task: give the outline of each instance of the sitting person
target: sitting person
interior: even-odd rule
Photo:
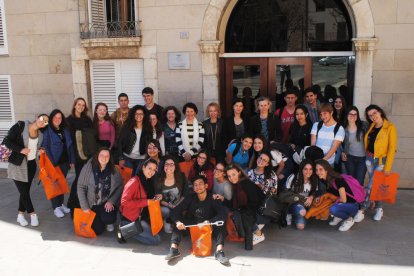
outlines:
[[[229,208],[231,207],[232,193],[232,184],[227,180],[225,171],[225,167],[223,163],[217,163],[214,170],[214,177],[213,194],[213,198],[217,199],[223,202],[223,205]]]
[[[213,185],[214,177],[213,168],[214,168],[210,161],[210,157],[207,151],[208,150],[201,150],[197,155],[197,157],[195,161],[191,167],[189,172],[188,179],[192,179],[197,175],[202,175],[206,177],[208,185],[208,191],[210,191],[213,189]]]
[[[152,199],[161,200],[162,196],[161,194],[154,195],[154,192],[150,190],[153,186],[152,183],[152,179],[156,172],[157,168],[157,162],[152,159],[147,159],[143,164],[142,169],[139,173],[128,181],[125,185],[121,200],[120,212],[122,216],[121,220],[125,220],[131,222],[135,221],[141,216],[141,224],[143,232],[133,237],[133,238],[142,243],[148,245],[158,245],[161,240],[159,235],[153,236],[151,230],[149,219],[148,211],[146,207],[148,207],[148,199]],[[118,242],[125,242],[118,232]]]
[[[297,174],[292,174],[287,178],[286,185],[286,189],[305,197],[306,199],[303,205],[299,203],[295,203],[289,206],[288,211],[286,218],[287,225],[291,225],[293,215],[296,226],[297,229],[302,230],[305,228],[306,222],[305,216],[307,211],[311,205],[315,196],[316,191],[318,186],[318,179],[315,173],[314,166],[314,162],[306,158],[300,165],[299,170]]]
[[[249,160],[252,158],[253,154],[253,147],[252,149],[253,142],[253,138],[249,135],[243,135],[240,141],[235,142],[230,145],[226,151],[226,161],[228,164],[233,163],[235,163],[241,166],[244,170],[248,170]]]
[[[194,193],[188,196],[170,212],[170,217],[174,225],[171,241],[171,246],[168,255],[164,258],[168,261],[179,257],[181,254],[178,248],[181,241],[182,232],[187,228],[184,223],[194,224],[221,221],[225,221],[226,217],[226,211],[220,201],[214,200],[211,194],[207,190],[208,185],[205,177],[201,175],[197,175],[193,180],[193,185]],[[213,235],[217,236],[217,244],[214,258],[224,265],[228,265],[229,261],[227,257],[225,257],[223,250],[225,235],[225,225],[220,226],[213,226]],[[185,210],[190,217],[187,222],[182,215]]]
[[[103,233],[105,229],[110,232],[114,230],[114,226],[117,216],[117,208],[116,204],[118,203],[122,193],[122,179],[120,174],[114,165],[109,148],[103,147],[96,152],[92,159],[89,160],[82,169],[78,181],[77,192],[79,199],[81,209],[87,214],[91,210],[97,214],[92,224],[92,228],[97,236]]]

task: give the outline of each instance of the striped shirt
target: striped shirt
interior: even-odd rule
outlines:
[[[183,138],[181,134],[182,130],[182,123],[181,121],[176,129],[176,142],[178,146],[179,154],[181,156],[186,152],[184,148],[183,141],[188,143],[189,144],[191,148],[189,152],[192,156],[196,155],[199,150],[203,147],[205,136],[205,130],[204,130],[202,122],[198,122],[198,126],[199,134],[198,141],[194,141],[194,125],[192,124],[187,124],[187,130],[188,136]]]
[[[336,124],[328,127],[326,127],[324,123],[318,133],[317,129],[318,127],[318,122],[316,122],[313,126],[311,131],[311,135],[316,135],[316,146],[322,149],[325,155],[329,152],[333,145],[334,141],[338,141],[343,142],[345,135],[344,127],[340,126],[335,136],[334,131]],[[328,161],[331,165],[334,164],[335,156],[335,152]]]

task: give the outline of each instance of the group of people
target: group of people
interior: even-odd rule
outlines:
[[[342,222],[339,231],[348,231],[355,222],[362,221],[369,207],[375,207],[374,220],[380,221],[384,213],[381,202],[369,202],[374,170],[390,173],[397,145],[396,127],[388,120],[383,109],[376,105],[369,105],[365,110],[366,123],[362,120],[358,108],[354,106],[346,108],[344,100],[340,95],[332,102],[323,102],[312,88],[305,89],[303,104],[297,104],[298,98],[296,91],[288,89],[284,94],[285,106],[273,112],[271,100],[260,96],[255,102],[257,113],[249,118],[244,115],[244,102],[240,99],[234,99],[230,116],[223,118],[218,103],[209,103],[205,113],[207,120],[197,120],[198,108],[194,103],[187,103],[182,107],[183,121],[180,112],[175,106],[162,107],[154,102],[154,91],[148,86],[141,91],[146,105],[129,106],[128,95],[123,93],[118,96],[119,107],[110,115],[106,103],[97,103],[91,119],[88,114],[87,102],[82,98],[75,99],[71,114],[67,117],[58,109],[37,117],[35,121],[18,121],[9,131],[2,144],[12,151],[9,160],[8,175],[15,183],[20,194],[17,221],[22,226],[29,225],[24,213],[29,213],[31,226],[39,226],[39,221],[30,197],[30,186],[36,176],[38,152],[45,152],[54,166],[58,166],[65,176],[70,168],[75,168],[75,176],[66,206],[63,194],[51,199],[54,215],[60,218],[80,207],[84,212],[93,211],[97,214],[91,227],[97,235],[106,231],[114,231],[116,220],[133,222],[139,220],[144,231],[133,237],[140,242],[152,245],[160,244],[160,235],[152,235],[148,209],[148,199],[160,200],[165,232],[172,233],[171,247],[166,259],[171,260],[181,255],[178,247],[187,224],[212,223],[213,233],[217,238],[215,258],[224,264],[229,263],[223,251],[226,234],[225,226],[214,222],[227,220],[229,211],[238,217],[240,231],[245,238],[245,249],[250,250],[265,239],[262,228],[273,221],[259,212],[265,196],[287,190],[301,196],[306,200],[289,206],[286,218],[287,225],[294,223],[297,229],[305,230],[307,210],[326,192],[338,197],[338,201],[329,209],[333,218],[329,224],[336,225]],[[368,171],[367,196],[364,202],[357,203],[343,174],[351,175],[363,186]],[[296,165],[290,152],[296,152],[311,146],[319,149],[321,154],[318,159],[307,156]],[[132,178],[123,186],[119,169],[132,168]],[[190,164],[188,171],[181,171],[182,163]],[[122,237],[118,237],[118,242],[126,242]]]

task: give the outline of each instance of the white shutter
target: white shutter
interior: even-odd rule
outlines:
[[[0,75],[0,143],[2,142],[8,131],[14,122],[14,118],[13,105],[12,97],[10,76],[6,75]],[[4,168],[8,164],[0,162],[0,168]]]
[[[143,59],[135,59],[133,60],[97,60],[91,61],[91,84],[93,109],[97,102],[103,102],[108,105],[109,113],[111,113],[118,107],[117,98],[120,93],[126,93],[129,98],[131,107],[137,104],[142,104],[144,103],[141,92],[144,87],[144,80]]]
[[[91,26],[92,24],[96,32],[96,30],[103,30],[105,29],[106,19],[105,4],[105,0],[89,0],[89,22]]]
[[[8,54],[7,34],[6,29],[5,11],[4,8],[4,0],[0,0],[0,55],[3,55]]]

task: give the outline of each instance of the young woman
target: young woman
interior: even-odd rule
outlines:
[[[256,221],[256,214],[259,207],[263,199],[263,195],[260,189],[252,182],[239,165],[235,164],[231,164],[226,167],[226,172],[229,182],[233,184],[233,188],[232,209],[240,213],[244,231],[245,233],[245,250],[253,250],[253,227]]]
[[[217,163],[214,169],[214,177],[213,194],[213,198],[220,200],[223,204],[225,206],[229,208],[231,208],[232,193],[232,187],[231,183],[227,180],[225,171],[225,167],[223,163]]]
[[[264,195],[266,195],[269,193],[276,193],[277,189],[277,177],[272,168],[271,162],[271,158],[270,153],[262,152],[257,159],[256,164],[254,168],[248,171],[248,177],[260,188]]]
[[[161,155],[165,155],[165,146],[164,135],[160,121],[157,115],[152,113],[148,115],[148,129],[147,131],[149,135],[149,138],[154,139],[158,141],[161,147]]]
[[[294,122],[290,130],[289,142],[292,148],[294,149],[299,146],[299,147],[303,148],[306,146],[310,146],[311,142],[311,137],[310,133],[312,128],[312,122],[311,122],[308,110],[306,106],[301,104],[296,106],[294,114],[295,116]]]
[[[167,156],[164,163],[162,171],[160,172],[160,176],[156,178],[154,182],[156,194],[162,194],[161,207],[162,216],[164,221],[164,231],[167,233],[172,233],[172,228],[171,223],[169,219],[171,209],[175,208],[183,199],[183,194],[184,190],[187,186],[186,179],[183,173],[180,171],[178,163],[172,156]]]
[[[225,155],[225,148],[226,146],[223,142],[223,122],[221,118],[221,111],[219,105],[216,103],[210,103],[206,109],[206,114],[210,117],[206,120],[202,122],[205,130],[205,147],[211,157],[215,158],[217,162],[223,162]]]
[[[97,236],[103,233],[105,229],[110,232],[114,230],[114,226],[117,216],[117,211],[118,209],[116,205],[119,201],[122,193],[122,179],[112,160],[109,148],[103,147],[98,150],[93,157],[84,166],[79,177],[77,191],[81,208],[84,212],[89,213],[91,209],[96,215],[92,224],[92,228]]]
[[[345,136],[343,144],[344,151],[342,153],[342,161],[345,163],[346,173],[352,176],[358,180],[361,185],[363,185],[366,172],[364,138],[365,133],[368,127],[361,121],[358,108],[352,105],[348,110],[344,123],[345,132]]]
[[[98,135],[98,144],[102,147],[107,147],[111,149],[114,145],[115,141],[115,128],[111,119],[108,112],[108,106],[104,103],[101,102],[96,104],[94,111],[93,123]]]
[[[43,135],[40,129],[44,128],[48,123],[49,119],[47,115],[43,114],[43,115],[38,116],[34,122],[26,121],[19,121],[11,127],[3,141],[3,143],[8,149],[12,151],[8,161],[8,170],[7,168],[8,178],[13,180],[20,194],[17,221],[22,226],[27,226],[28,222],[25,218],[25,211],[30,215],[31,222],[31,226],[38,226],[39,222],[38,217],[34,210],[30,195],[30,188],[37,170],[37,164],[36,162],[38,151],[41,147],[43,139]]]
[[[157,168],[157,162],[152,159],[147,159],[144,163],[141,171],[127,182],[122,193],[120,211],[122,216],[121,220],[125,220],[131,222],[135,221],[141,218],[141,225],[143,229],[143,232],[133,237],[136,240],[147,245],[157,245],[161,242],[160,235],[152,236],[148,210],[148,199],[162,200],[162,195],[159,194],[155,195],[152,179],[156,172]],[[125,242],[118,232],[118,242]]]
[[[368,121],[371,125],[365,135],[364,142],[366,153],[366,162],[369,178],[366,199],[356,217],[355,216],[355,221],[362,221],[364,218],[364,213],[369,206],[370,202],[369,199],[372,187],[374,173],[376,170],[383,171],[385,175],[389,175],[391,171],[397,147],[398,140],[397,137],[397,130],[394,124],[389,122],[383,109],[376,105],[369,105],[365,110],[365,114]],[[376,200],[375,205],[375,214],[373,218],[376,221],[381,221],[383,214],[382,202]]]
[[[227,147],[233,140],[237,140],[241,139],[243,135],[247,134],[249,131],[248,118],[246,118],[243,111],[244,107],[242,99],[234,99],[232,106],[232,113],[223,123],[223,136],[224,136],[223,140],[224,147]]]
[[[74,101],[71,114],[67,119],[68,126],[74,146],[75,154],[75,178],[72,184],[68,201],[67,205],[71,210],[73,216],[73,209],[79,207],[79,200],[77,194],[77,181],[79,177],[81,171],[90,156],[84,156],[81,146],[83,145],[79,142],[79,146],[76,139],[76,132],[87,129],[93,129],[93,124],[92,120],[88,115],[88,107],[84,98],[76,98]]]
[[[213,166],[210,161],[210,157],[207,151],[208,150],[201,150],[197,155],[197,157],[193,165],[190,169],[189,173],[188,178],[190,181],[197,175],[203,175],[207,180],[208,186],[207,190],[210,191],[213,189],[214,179]]]
[[[146,152],[145,159],[141,160],[136,169],[135,174],[139,174],[138,173],[142,168],[144,162],[148,159],[152,159],[156,161],[158,165],[157,166],[157,175],[163,168],[161,152],[161,147],[159,141],[155,139],[149,139],[147,143],[146,148]]]
[[[323,181],[326,187],[326,192],[334,195],[338,197],[339,202],[330,207],[330,213],[334,218],[328,225],[334,226],[338,225],[342,220],[343,222],[339,228],[339,231],[347,231],[353,226],[355,222],[353,218],[357,213],[359,208],[359,204],[350,196],[346,194],[353,195],[352,191],[348,185],[348,184],[340,174],[335,171],[327,161],[323,159],[316,160],[316,173],[320,180]]]
[[[313,160],[305,159],[300,164],[298,173],[290,175],[287,179],[286,184],[286,189],[287,189],[306,198],[304,205],[297,203],[289,206],[288,213],[286,219],[288,225],[291,225],[293,216],[297,229],[302,230],[305,228],[306,222],[305,216],[308,209],[311,205],[315,196],[318,186],[318,178],[315,173],[314,164]]]
[[[176,107],[172,106],[169,106],[164,109],[164,121],[167,122],[163,124],[163,129],[165,141],[165,150],[166,150],[165,154],[167,155],[171,155],[177,158],[178,158],[178,145],[176,141],[175,134],[178,123],[181,119],[181,114]]]
[[[280,142],[282,138],[282,134],[281,123],[279,117],[274,115],[271,111],[271,107],[272,105],[270,99],[266,97],[259,97],[257,100],[257,106],[259,113],[250,119],[250,128],[251,126],[250,132],[254,135],[262,134],[268,141],[275,141]]]
[[[205,135],[205,130],[202,123],[196,119],[196,115],[198,112],[197,106],[193,103],[186,103],[183,107],[183,112],[185,115],[185,119],[180,123],[176,129],[176,141],[178,145],[179,151],[179,155],[186,161],[191,160],[204,145]]]
[[[346,118],[346,112],[347,108],[345,100],[343,96],[338,95],[338,96],[335,97],[334,102],[334,111],[333,115],[336,122],[341,123],[339,124],[344,125],[344,122]]]
[[[268,143],[266,139],[263,135],[259,134],[254,137],[253,144],[253,148],[254,152],[252,157],[249,162],[249,168],[253,168],[256,164],[257,159],[262,152],[268,152]]]
[[[54,166],[59,166],[64,176],[67,175],[69,168],[74,168],[75,164],[75,157],[74,146],[68,128],[66,127],[65,118],[63,114],[60,110],[56,109],[50,113],[49,117],[50,123],[44,132],[43,137],[43,146],[49,159]],[[64,205],[64,195],[62,194],[51,199],[52,207],[54,211],[54,215],[59,218],[64,217],[65,213],[70,213],[70,209]]]
[[[131,168],[135,171],[141,161],[144,160],[147,140],[148,135],[144,126],[145,109],[142,105],[137,105],[131,108],[127,119],[121,131],[120,135],[118,148],[119,164],[121,167],[125,166]]]

